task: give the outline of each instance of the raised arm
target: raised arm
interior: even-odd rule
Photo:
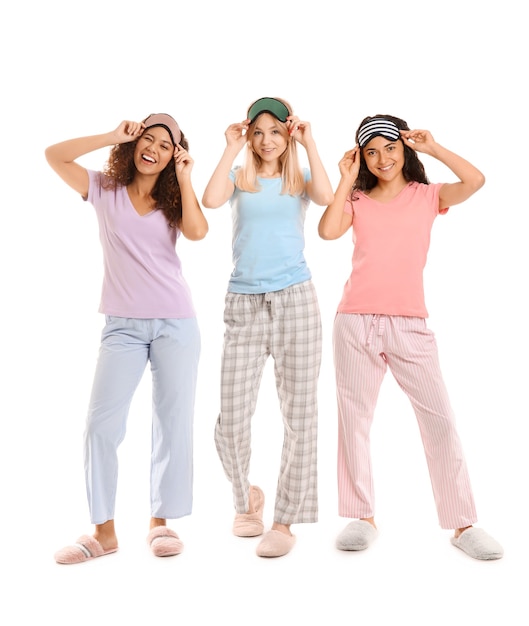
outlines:
[[[210,179],[205,189],[202,200],[203,206],[207,208],[217,208],[226,203],[233,193],[234,189],[234,184],[229,177],[230,170],[236,157],[247,141],[245,133],[248,129],[250,120],[246,120],[241,123],[231,124],[225,132],[227,144],[219,162]]]
[[[428,130],[411,130],[409,131],[401,131],[401,135],[405,143],[413,149],[431,156],[445,164],[460,180],[455,183],[446,183],[441,187],[439,201],[439,209],[450,207],[463,202],[481,188],[485,182],[485,178],[482,172],[462,157],[447,149],[435,141]]]
[[[303,145],[307,153],[311,175],[311,180],[307,182],[306,190],[309,196],[314,203],[320,206],[324,206],[330,204],[333,200],[333,193],[332,186],[322,162],[312,135],[311,127],[309,122],[299,120],[296,116],[289,116],[289,120],[291,124],[291,136],[296,140]]]
[[[342,236],[350,227],[352,223],[352,216],[344,211],[344,206],[358,175],[360,160],[360,155],[359,148],[355,147],[354,149],[347,151],[339,162],[339,166],[341,177],[334,195],[333,201],[328,205],[321,218],[318,227],[318,232],[321,238],[328,240],[336,239]]]
[[[45,155],[49,164],[54,170],[67,184],[84,197],[88,195],[89,180],[87,170],[74,161],[81,156],[99,149],[120,143],[124,143],[132,141],[141,135],[144,129],[143,122],[122,121],[116,130],[107,133],[71,139],[49,146],[45,151]]]
[[[209,229],[207,221],[198,202],[191,180],[191,172],[194,164],[193,160],[187,151],[181,146],[177,145],[174,152],[175,169],[181,193],[182,211],[182,216],[179,222],[178,226],[182,233],[187,239],[194,240],[199,240],[205,237]]]

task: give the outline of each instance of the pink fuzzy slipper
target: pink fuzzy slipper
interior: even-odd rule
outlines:
[[[271,558],[286,555],[294,546],[296,539],[294,535],[288,535],[282,532],[275,530],[269,530],[264,536],[256,548],[256,552],[258,556]]]
[[[250,499],[251,503],[250,507],[251,509],[248,513],[236,514],[233,524],[233,534],[239,537],[253,537],[261,535],[264,529],[263,521],[264,500],[265,500],[263,491],[258,486],[250,486],[251,495]]]
[[[55,553],[55,559],[58,564],[72,564],[84,562],[99,557],[116,552],[117,548],[105,551],[99,542],[93,536],[83,535],[77,539],[76,543],[72,545],[64,547]]]
[[[153,528],[152,528],[147,537],[147,541],[154,555],[160,557],[164,557],[177,555],[181,553],[183,549],[183,544],[175,531],[165,526],[158,526]]]

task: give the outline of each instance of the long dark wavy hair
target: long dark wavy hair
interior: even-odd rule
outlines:
[[[175,171],[174,159],[171,159],[158,178],[151,194],[156,204],[155,209],[163,212],[171,229],[177,227],[182,215],[181,193]],[[108,159],[103,169],[106,179],[103,184],[104,188],[113,189],[131,184],[137,171],[134,162],[134,152],[139,138],[134,141],[115,145],[111,149]],[[188,141],[182,132],[180,144],[184,149],[188,151]]]
[[[426,184],[430,183],[426,175],[424,166],[418,157],[417,153],[400,139],[399,140],[403,143],[405,160],[402,172],[404,177],[407,182],[417,182]],[[366,164],[363,154],[363,149],[360,150],[360,167],[358,176],[351,191],[352,200],[356,190],[363,191],[369,191],[377,185],[378,180],[376,176],[370,172]],[[365,117],[360,124],[355,135],[357,145],[358,143],[358,136],[360,128],[369,121],[374,119],[381,118],[392,121],[400,130],[410,130],[406,121],[395,116],[376,114],[378,115]]]

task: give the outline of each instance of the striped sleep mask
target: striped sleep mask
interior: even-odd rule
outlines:
[[[377,136],[381,136],[391,141],[395,141],[400,138],[400,131],[394,122],[383,118],[375,118],[366,122],[358,131],[358,143],[360,148],[363,148],[373,138]]]

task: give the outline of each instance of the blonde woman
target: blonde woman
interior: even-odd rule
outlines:
[[[221,372],[221,408],[215,431],[215,442],[225,472],[232,485],[235,510],[233,533],[238,536],[260,536],[263,532],[264,494],[260,488],[249,483],[251,419],[254,413],[263,369],[269,356],[273,357],[278,396],[284,424],[284,441],[276,493],[273,525],[257,545],[257,554],[265,558],[287,555],[296,541],[290,529],[291,524],[317,522],[317,386],[321,357],[321,323],[318,301],[304,254],[304,218],[310,201],[323,207],[333,201],[332,187],[319,156],[309,122],[299,120],[285,100],[264,96],[251,105],[244,120],[229,126],[225,133],[227,146],[203,194],[203,207],[216,208],[230,202],[233,221],[233,271],[229,280],[224,312],[225,332]],[[303,145],[310,167],[300,168],[297,151],[297,144]],[[234,159],[246,147],[244,165],[233,167]]]

